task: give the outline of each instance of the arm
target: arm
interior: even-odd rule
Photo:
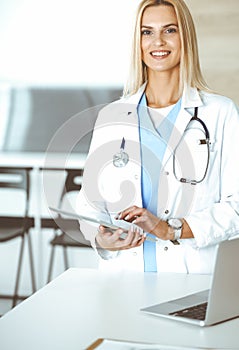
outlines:
[[[151,213],[147,209],[136,207],[138,206],[133,206],[126,209],[119,214],[119,218],[131,222],[138,225],[145,231],[149,233],[153,234],[160,239],[165,240],[174,240],[174,229],[169,226],[167,222],[160,219]],[[182,233],[180,238],[185,239],[194,237],[190,227],[185,219],[181,219],[183,224],[182,229]]]

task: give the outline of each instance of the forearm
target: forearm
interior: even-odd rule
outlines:
[[[183,222],[182,231],[181,239],[195,238],[194,237],[193,233],[190,227],[185,219],[182,219]]]
[[[174,238],[174,234],[175,230],[171,227],[170,227],[166,221],[161,220],[160,219],[158,223],[155,227],[150,233],[154,234],[154,235],[163,240],[173,240]],[[182,228],[181,235],[180,239],[183,239],[194,238],[193,232],[185,219],[181,219],[182,223]]]

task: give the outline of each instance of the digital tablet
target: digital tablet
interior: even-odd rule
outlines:
[[[57,213],[65,216],[71,218],[75,218],[75,219],[87,221],[101,225],[111,229],[112,230],[116,230],[120,228],[124,230],[124,231],[128,231],[130,228],[132,226],[139,227],[135,225],[126,221],[121,220],[117,220],[117,225],[109,222],[100,218],[98,218],[81,214],[71,212],[67,211],[57,208],[49,207],[49,209]],[[142,232],[143,234],[143,230],[141,228]]]
[[[125,231],[122,235],[121,233],[121,238],[126,238],[127,234],[126,234],[130,228],[130,227],[134,226],[138,228],[140,227],[138,226],[123,220],[117,220],[117,225],[112,223],[110,223],[102,219],[91,216],[89,216],[72,212],[66,211],[59,208],[49,207],[50,210],[59,214],[67,217],[90,222],[98,224],[108,228],[112,230],[116,230],[120,228],[121,229]],[[156,241],[158,239],[147,236],[146,240]],[[145,232],[140,228],[141,232],[142,230],[142,236]]]

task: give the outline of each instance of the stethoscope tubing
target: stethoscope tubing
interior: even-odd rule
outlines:
[[[176,180],[182,183],[190,183],[191,185],[195,185],[200,183],[203,182],[206,176],[208,170],[210,158],[210,134],[208,129],[206,125],[198,116],[198,107],[194,107],[194,116],[191,118],[186,127],[176,148],[174,149],[173,156],[173,174]],[[203,128],[205,135],[205,139],[200,141],[201,144],[206,144],[207,146],[207,162],[205,170],[203,177],[199,180],[183,178],[179,178],[176,173],[175,165],[176,161],[175,159],[176,157],[176,151],[179,146],[181,143],[184,137],[184,135],[189,128],[189,126],[192,121],[196,121],[200,123]],[[118,168],[120,168],[126,166],[129,160],[129,156],[128,155],[125,151],[125,144],[126,142],[124,137],[123,136],[120,147],[120,152],[114,155],[113,158],[113,165]]]
[[[173,153],[173,173],[176,180],[182,183],[190,183],[191,185],[195,185],[200,183],[203,182],[206,176],[208,170],[210,158],[210,134],[208,129],[206,125],[198,116],[198,107],[195,107],[194,111],[194,115],[190,120],[187,125],[179,142]],[[177,177],[175,167],[175,165],[176,151],[183,139],[183,137],[185,133],[189,128],[189,126],[192,121],[196,121],[200,123],[202,125],[205,135],[205,140],[201,140],[202,145],[204,142],[207,146],[207,162],[205,170],[203,177],[199,180],[193,180],[185,178],[181,178]]]

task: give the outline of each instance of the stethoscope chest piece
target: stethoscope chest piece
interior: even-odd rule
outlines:
[[[124,151],[125,143],[125,139],[123,138],[121,143],[120,150],[120,151],[113,156],[113,165],[118,168],[121,168],[126,166],[129,160],[129,158],[128,154]]]
[[[114,166],[120,168],[126,166],[129,160],[129,157],[127,153],[121,150],[120,152],[115,154],[113,157],[113,162]]]

